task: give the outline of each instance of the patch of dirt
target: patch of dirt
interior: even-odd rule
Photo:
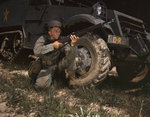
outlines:
[[[0,117],[26,117],[23,115],[16,114],[14,109],[10,107],[7,106],[7,102],[5,101],[6,95],[7,94],[0,94]],[[10,74],[8,69],[3,69],[3,65],[4,64],[0,63],[0,79],[3,75],[4,76],[9,79],[9,78],[13,78],[16,76],[14,75],[11,73]]]
[[[84,106],[80,104],[82,100],[79,98],[74,97],[73,95],[74,95],[72,91],[63,89],[59,90],[58,90],[56,94],[55,93],[54,98],[56,98],[60,100],[60,104],[61,103],[65,102],[68,106],[69,104],[69,107],[73,107],[76,106],[77,107]]]
[[[7,106],[7,103],[3,100],[6,98],[6,94],[1,94],[0,97],[0,117],[26,117],[24,115],[20,115],[16,113],[15,112],[13,108]]]
[[[107,105],[103,106],[102,105],[102,109],[107,110],[108,113],[111,114],[118,116],[122,114],[125,114],[124,117],[130,117],[130,115],[126,113],[123,109],[121,109],[114,107],[110,107]]]

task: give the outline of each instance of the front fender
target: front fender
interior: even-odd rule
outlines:
[[[93,16],[88,14],[77,14],[79,15],[75,15],[70,18],[65,22],[65,26],[73,25],[74,24],[78,22],[85,21],[87,21],[93,24],[103,23],[105,21],[101,19],[97,19]]]
[[[77,14],[79,15],[75,15],[68,19],[64,24],[65,27],[70,27],[80,22],[89,22],[90,24],[94,24],[95,25],[100,23],[104,23],[105,21],[99,18],[95,18],[95,17],[89,14]],[[107,29],[111,30],[112,33],[113,31],[110,25],[106,24],[103,26]]]

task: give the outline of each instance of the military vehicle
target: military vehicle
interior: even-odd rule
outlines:
[[[47,32],[45,27],[48,21],[53,19],[61,21],[63,24],[63,30],[62,35],[67,35],[73,32],[81,31],[81,29],[85,29],[93,25],[102,24],[102,26],[94,30],[87,32],[81,36],[77,44],[78,52],[76,59],[76,64],[78,69],[82,69],[83,74],[76,74],[77,78],[74,86],[89,86],[97,85],[107,77],[108,73],[113,66],[116,66],[118,74],[122,79],[135,81],[140,80],[149,75],[150,51],[150,39],[149,34],[146,29],[142,20],[128,15],[115,10],[107,9],[106,5],[102,2],[98,1],[94,4],[92,0],[74,1],[76,0],[4,0],[0,5],[0,53],[1,57],[8,61],[12,61],[16,58],[18,54],[25,54],[19,52],[24,48],[33,49],[35,41],[37,40],[39,36]],[[110,18],[114,20],[114,22],[109,22]]]

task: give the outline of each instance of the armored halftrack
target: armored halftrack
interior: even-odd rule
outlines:
[[[46,25],[49,20],[56,19],[62,22],[64,30],[63,29],[62,35],[67,35],[73,32],[79,31],[83,29],[87,28],[93,25],[102,24],[99,28],[88,32],[81,36],[80,39],[76,45],[78,49],[76,60],[77,67],[85,71],[83,75],[76,74],[77,78],[74,86],[94,85],[105,79],[108,73],[113,66],[116,66],[118,73],[120,77],[126,80],[130,80],[134,81],[141,80],[149,74],[149,68],[150,58],[149,54],[150,48],[150,35],[147,31],[142,20],[128,15],[115,10],[109,10],[104,3],[99,1],[95,3],[91,0],[78,1],[72,0],[4,0],[0,5],[0,53],[1,57],[9,61],[13,61],[17,56],[20,52],[20,50],[24,48],[33,49],[35,41],[37,40],[39,36],[47,32]],[[109,22],[110,18],[114,20],[114,22]]]

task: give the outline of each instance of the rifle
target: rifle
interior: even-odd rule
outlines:
[[[65,44],[66,42],[70,43],[71,41],[70,36],[73,35],[79,36],[79,37],[86,33],[94,30],[100,28],[98,29],[102,29],[105,24],[109,24],[115,21],[113,20],[115,19],[110,19],[112,20],[109,20],[103,23],[98,23],[100,24],[93,25],[89,27],[76,32],[74,32],[66,37],[58,40],[58,42]]]

